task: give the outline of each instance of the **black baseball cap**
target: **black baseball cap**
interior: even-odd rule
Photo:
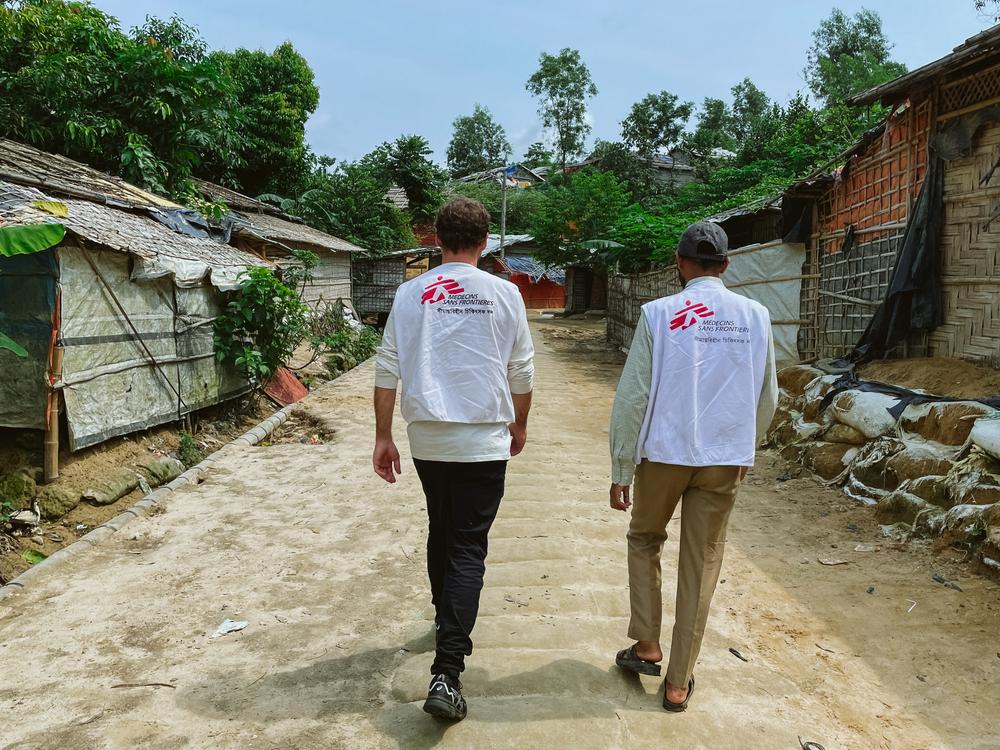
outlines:
[[[728,239],[724,230],[717,224],[707,221],[700,221],[691,225],[683,232],[678,245],[678,254],[684,257],[721,262],[727,260],[728,246]]]

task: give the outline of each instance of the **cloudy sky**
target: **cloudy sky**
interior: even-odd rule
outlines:
[[[698,103],[706,96],[726,98],[730,87],[747,75],[774,98],[783,101],[805,85],[802,73],[813,30],[832,8],[832,3],[803,0],[684,2],[664,0],[509,0],[487,3],[451,0],[368,0],[364,2],[321,0],[96,0],[96,5],[118,17],[126,29],[141,23],[147,14],[165,17],[175,13],[197,26],[212,48],[273,48],[288,39],[309,60],[321,92],[321,105],[308,124],[308,139],[316,151],[344,160],[357,159],[379,143],[405,132],[426,136],[442,163],[455,116],[470,113],[476,101],[487,106],[506,129],[516,157],[541,136],[536,103],[523,88],[542,51],[556,52],[563,47],[579,48],[600,92],[590,105],[594,137],[617,138],[620,122],[631,104],[650,92],[664,89]],[[850,14],[866,6],[881,13],[897,59],[913,69],[943,55],[991,22],[976,10],[974,0],[871,0],[866,3],[840,1],[837,6]]]

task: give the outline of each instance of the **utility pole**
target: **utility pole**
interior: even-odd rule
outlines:
[[[502,261],[505,257],[505,237],[506,221],[507,199],[507,180],[508,178],[506,165],[501,173],[502,202],[501,207],[500,230],[500,257]]]

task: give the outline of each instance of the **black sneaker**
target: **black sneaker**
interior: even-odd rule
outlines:
[[[436,717],[453,721],[459,721],[465,718],[467,714],[467,704],[461,692],[462,685],[458,680],[442,674],[434,676],[430,684],[427,698],[423,706],[424,711]]]

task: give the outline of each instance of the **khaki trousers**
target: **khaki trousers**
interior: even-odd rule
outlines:
[[[636,471],[632,515],[627,535],[631,614],[628,635],[631,639],[660,642],[662,615],[661,572],[660,557],[667,536],[666,527],[681,501],[680,549],[675,614],[666,679],[673,687],[687,686],[699,653],[712,599],[721,570],[729,516],[736,499],[740,466],[691,467],[643,461]]]

